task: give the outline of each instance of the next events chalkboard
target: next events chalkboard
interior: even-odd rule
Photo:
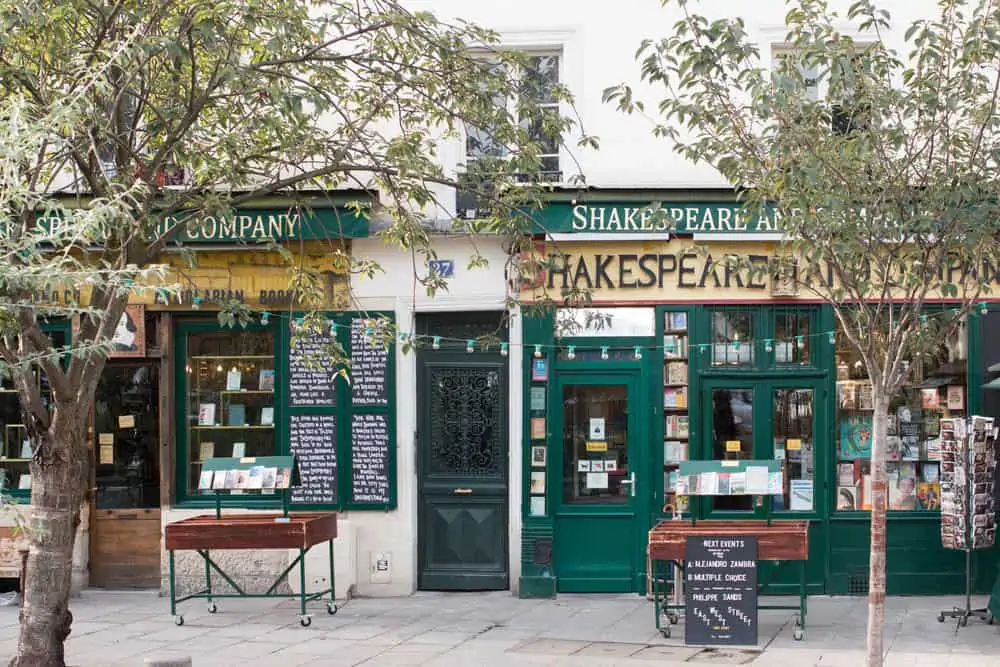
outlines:
[[[389,332],[392,327],[392,314],[330,313],[331,322],[339,325],[307,337],[288,336],[299,344],[294,348],[290,347],[287,359],[285,405],[288,443],[290,451],[298,456],[302,485],[292,493],[292,502],[299,505],[347,509],[392,509],[395,505],[395,450],[394,341],[385,347],[377,338],[379,330]],[[352,362],[349,380],[340,378],[325,351],[333,341],[335,334]]]
[[[687,538],[685,561],[685,643],[696,645],[723,645],[756,646],[758,641],[757,566],[758,544],[756,536],[699,536]]]

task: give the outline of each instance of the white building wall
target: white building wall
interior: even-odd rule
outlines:
[[[353,241],[352,256],[376,261],[384,269],[373,278],[352,278],[352,308],[364,311],[393,311],[401,331],[413,332],[416,313],[503,310],[507,293],[506,256],[499,240],[495,238],[442,237],[435,238],[434,247],[438,258],[455,261],[455,276],[448,280],[447,290],[431,297],[416,279],[411,255],[376,238]],[[417,422],[416,384],[417,378],[415,354],[405,354],[397,347],[396,367],[397,509],[391,513],[350,511],[349,518],[357,539],[357,593],[372,596],[408,594],[416,589],[417,555],[417,460],[414,439]],[[515,316],[510,326],[509,383],[509,445],[510,457],[509,554],[511,587],[515,587],[520,573],[520,514],[521,404],[520,321]],[[392,584],[372,583],[366,569],[373,554],[392,553]],[[469,261],[477,252],[489,261],[486,267],[468,268]],[[417,273],[426,274],[426,268],[418,258]]]
[[[521,49],[549,49],[562,51],[561,80],[575,96],[576,109],[588,134],[600,137],[600,151],[578,149],[572,136],[567,141],[573,156],[565,149],[560,161],[566,181],[581,170],[589,186],[605,188],[722,188],[728,185],[712,167],[694,165],[673,151],[669,142],[651,135],[657,101],[663,98],[663,88],[651,89],[639,83],[640,66],[633,57],[642,39],[665,37],[682,14],[675,2],[663,7],[660,0],[624,0],[614,3],[567,0],[505,0],[501,2],[458,0],[403,0],[404,5],[414,10],[432,10],[440,19],[462,18],[498,31],[504,46]],[[759,42],[763,64],[770,63],[770,46],[785,39],[784,17],[789,7],[784,0],[757,0],[753,2],[734,2],[730,0],[691,1],[692,10],[712,17],[743,16],[748,33]],[[937,8],[934,0],[884,1],[875,3],[891,11],[894,29],[887,39],[905,55],[902,34],[911,22],[921,16],[935,16]],[[634,85],[637,98],[646,101],[649,117],[624,115],[600,99],[605,88],[624,82]],[[453,170],[464,157],[459,146],[443,155],[446,169]],[[845,16],[851,0],[830,0],[830,5]],[[842,31],[857,38],[856,27],[844,19]]]

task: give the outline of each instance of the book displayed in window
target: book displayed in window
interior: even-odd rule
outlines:
[[[259,388],[260,391],[273,391],[275,383],[275,372],[271,369],[263,369],[260,371]]]
[[[211,426],[216,424],[215,418],[216,414],[216,404],[212,403],[204,403],[199,406],[198,421],[198,426]]]
[[[955,335],[938,343],[938,348],[910,361],[904,387],[897,395],[890,397],[887,433],[888,510],[892,511],[915,512],[941,510],[941,483],[942,426],[949,419],[964,416],[967,367],[965,334],[961,329]],[[837,380],[837,452],[838,510],[870,510],[872,505],[871,486],[871,441],[873,433],[874,395],[863,364],[849,344],[838,333],[836,354]]]

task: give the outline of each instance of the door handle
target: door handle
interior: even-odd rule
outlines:
[[[623,480],[619,483],[622,485],[627,485],[629,488],[631,497],[635,497],[635,473],[630,471],[629,475],[629,479]]]
[[[454,488],[454,493],[458,495],[471,495],[473,491],[471,488]]]

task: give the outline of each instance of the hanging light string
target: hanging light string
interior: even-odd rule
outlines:
[[[530,351],[535,358],[542,358],[550,351],[562,351],[568,360],[576,359],[578,349],[591,350],[600,350],[602,360],[610,359],[612,350],[631,350],[633,359],[640,360],[647,353],[663,351],[667,358],[685,358],[695,351],[702,354],[720,345],[730,348],[738,354],[742,347],[761,349],[766,353],[772,353],[776,346],[790,344],[801,350],[805,348],[807,341],[826,339],[830,345],[836,345],[837,329],[807,334],[801,334],[780,338],[743,339],[736,338],[706,343],[691,344],[686,341],[675,340],[661,345],[635,345],[624,343],[620,345],[586,344],[579,338],[574,338],[573,344],[559,343],[550,344],[525,342],[517,343],[495,340],[478,340],[474,338],[458,338],[428,334],[416,334],[399,330],[387,320],[376,318],[364,319],[364,336],[370,340],[377,335],[384,341],[395,335],[400,343],[417,348],[428,348],[438,350],[445,346],[451,349],[464,347],[467,353],[499,351],[502,356],[508,356],[511,347]],[[336,337],[342,325],[332,320],[325,320],[329,335]],[[920,315],[921,326],[926,326],[932,318],[939,317],[949,311]],[[988,302],[979,302],[971,313],[985,316],[988,312]],[[260,316],[260,323],[265,326],[269,324],[271,313],[264,310]],[[305,318],[299,317],[292,321],[292,327],[304,327]],[[954,316],[960,312],[956,309],[950,309]],[[681,354],[686,345],[689,354]],[[664,338],[673,337],[677,334],[666,334]]]

